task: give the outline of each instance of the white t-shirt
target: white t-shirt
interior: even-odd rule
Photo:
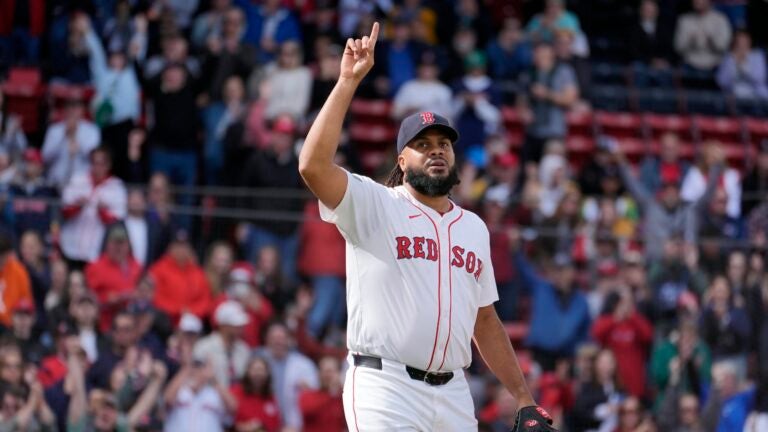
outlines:
[[[336,224],[346,241],[348,325],[347,342],[350,351],[390,359],[421,369],[436,371],[454,370],[468,366],[471,361],[471,344],[478,308],[492,304],[498,298],[490,256],[489,234],[486,226],[478,216],[455,205],[444,216],[419,202],[403,186],[388,188],[362,176],[348,173],[348,187],[341,202],[334,211],[320,205],[322,220]]]
[[[198,431],[215,432],[224,430],[224,426],[230,419],[221,396],[212,386],[206,386],[195,392],[186,384],[178,391],[176,401],[170,401],[172,405],[164,426],[164,432],[191,431]]]

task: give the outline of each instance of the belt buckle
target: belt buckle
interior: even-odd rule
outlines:
[[[426,371],[424,378],[424,382],[431,386],[441,385],[445,383],[438,381],[439,377],[442,377],[443,374],[439,373],[430,372]],[[435,381],[432,380],[434,379]]]

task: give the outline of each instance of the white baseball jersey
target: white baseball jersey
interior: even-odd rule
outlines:
[[[347,340],[349,351],[377,356],[429,371],[453,370],[468,366],[471,361],[471,341],[478,308],[492,304],[498,297],[490,257],[489,234],[486,226],[478,216],[454,204],[451,210],[442,215],[414,198],[405,187],[388,188],[366,177],[348,173],[348,187],[342,200],[335,210],[320,205],[322,220],[336,224],[346,241],[348,327]]]

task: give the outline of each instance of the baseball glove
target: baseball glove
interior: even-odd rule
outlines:
[[[555,428],[551,426],[552,422],[552,417],[542,407],[536,406],[527,406],[518,411],[514,426],[511,432],[556,432]]]

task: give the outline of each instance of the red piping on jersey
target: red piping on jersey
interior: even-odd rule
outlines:
[[[352,387],[352,408],[355,425],[355,429],[359,432],[359,430],[355,408],[355,377],[357,366],[353,366]]]
[[[452,245],[451,238],[451,227],[462,218],[463,214],[463,209],[459,215],[459,216],[448,225],[448,240],[449,262],[449,271],[448,275],[449,279],[449,330],[447,339],[445,345],[443,355],[443,359],[438,369],[439,371],[443,367],[446,357],[447,350],[451,336],[452,322],[452,271],[450,263],[450,257]]]
[[[423,210],[418,206],[414,204],[408,199],[405,200],[427,217],[433,225],[437,239],[438,259],[438,282],[437,286],[438,298],[438,313],[435,336],[433,347],[429,363],[425,369],[428,371],[433,362],[437,344],[440,326],[441,304],[441,258],[440,235],[436,224],[432,218]]]

